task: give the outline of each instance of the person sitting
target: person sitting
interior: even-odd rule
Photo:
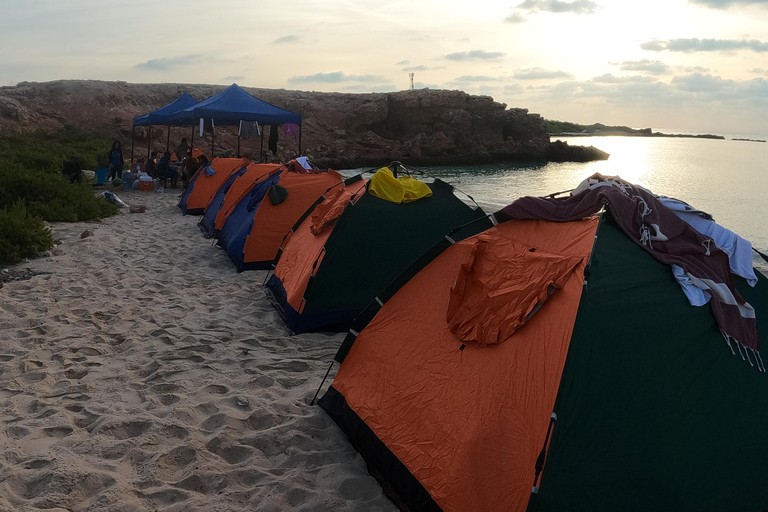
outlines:
[[[146,165],[145,172],[153,178],[157,178],[156,171],[157,173],[157,151],[152,151]]]
[[[82,181],[82,173],[80,161],[75,158],[63,162],[63,167],[62,172],[66,177],[69,181],[70,184]]]
[[[176,188],[178,177],[178,170],[170,164],[171,155],[169,151],[166,151],[157,163],[156,172],[162,186],[166,188],[167,180],[171,179],[171,188]]]

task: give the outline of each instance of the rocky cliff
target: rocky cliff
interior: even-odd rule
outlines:
[[[460,91],[438,90],[413,90],[391,93],[348,94],[245,88],[248,93],[275,105],[303,115],[301,139],[303,153],[320,167],[351,168],[386,164],[395,159],[411,165],[481,164],[496,161],[547,160],[551,154],[549,137],[544,119],[521,108],[509,108],[487,96],[473,96]],[[114,82],[68,80],[43,83],[22,82],[15,86],[0,88],[0,133],[10,130],[54,129],[69,126],[106,133],[123,141],[124,148],[130,151],[133,117],[152,111],[172,101],[185,91],[200,101],[222,90],[224,86],[177,84],[133,84]],[[148,144],[155,150],[164,150],[167,140],[167,127],[154,127],[150,142],[145,127],[135,130],[135,157],[145,157]],[[237,150],[237,127],[217,127],[214,153]],[[274,159],[283,160],[297,156],[298,139],[284,134],[283,127],[279,127],[278,155]],[[241,141],[241,154],[256,159],[262,151],[267,152],[268,127],[263,143],[260,139]],[[173,127],[169,144],[174,145],[183,137],[192,138],[192,128]],[[208,134],[203,140],[195,133],[195,145],[210,154],[211,138]],[[569,148],[559,149],[557,160],[568,159]],[[578,150],[579,159],[584,159],[584,150]]]

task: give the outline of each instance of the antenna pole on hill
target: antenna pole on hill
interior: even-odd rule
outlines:
[[[410,89],[413,90],[414,88],[414,77],[415,73],[411,72],[410,74],[409,72],[410,84]]]

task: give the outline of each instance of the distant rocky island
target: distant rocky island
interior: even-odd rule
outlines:
[[[301,152],[318,166],[344,169],[385,165],[394,160],[413,166],[479,164],[522,161],[584,161],[606,159],[608,154],[595,148],[551,143],[545,119],[522,108],[510,108],[488,96],[471,95],[461,91],[421,89],[387,93],[347,94],[242,87],[249,93],[264,101],[302,115]],[[9,131],[56,130],[70,127],[102,133],[122,141],[124,147],[138,158],[146,157],[148,148],[163,151],[170,138],[165,126],[154,127],[150,132],[144,127],[133,128],[133,118],[160,108],[186,92],[201,101],[223,90],[225,86],[196,84],[138,84],[85,80],[61,80],[46,83],[25,82],[0,88],[0,135]],[[287,135],[281,126],[275,155],[257,140],[240,140],[240,152],[244,157],[282,161],[298,156],[298,138]],[[231,154],[238,149],[237,127],[216,127],[215,146],[208,135],[201,141],[196,135],[194,144],[210,154]],[[191,138],[192,128],[171,128],[170,143],[175,146],[183,136]]]
[[[546,120],[548,133],[552,136],[583,137],[594,136],[624,136],[657,137],[696,138],[725,140],[725,136],[710,134],[672,134],[659,132],[655,132],[650,128],[636,129],[625,126],[608,126],[598,123],[588,125],[584,125],[568,122],[550,120]],[[735,140],[751,140],[749,139],[732,139]]]

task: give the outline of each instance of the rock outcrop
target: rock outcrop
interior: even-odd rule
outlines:
[[[407,165],[460,165],[510,161],[550,159],[550,142],[544,119],[521,108],[509,108],[487,96],[473,96],[460,91],[422,89],[390,93],[350,94],[243,88],[256,97],[280,107],[299,113],[303,116],[301,135],[302,152],[320,167],[349,168],[383,165],[397,159]],[[133,117],[152,111],[172,101],[185,91],[201,101],[222,90],[224,86],[175,84],[132,84],[117,82],[68,80],[43,83],[22,82],[15,86],[0,88],[0,133],[9,130],[54,129],[70,126],[105,133],[122,140],[125,149],[134,135],[135,157],[146,157],[147,128],[132,129]],[[217,127],[214,154],[237,150],[237,127]],[[283,160],[297,156],[298,138],[285,135],[280,126],[277,156],[272,159]],[[263,140],[241,140],[242,156],[258,159],[260,152],[266,153],[268,129]],[[168,133],[166,127],[154,127],[150,146],[158,151],[165,148]],[[171,134],[172,147],[183,137],[192,138],[193,128],[173,127]],[[206,136],[204,142],[195,133],[195,145],[210,154],[211,138]],[[556,151],[558,161],[568,160],[572,148],[567,146]],[[588,153],[576,149],[576,155],[581,162]]]

